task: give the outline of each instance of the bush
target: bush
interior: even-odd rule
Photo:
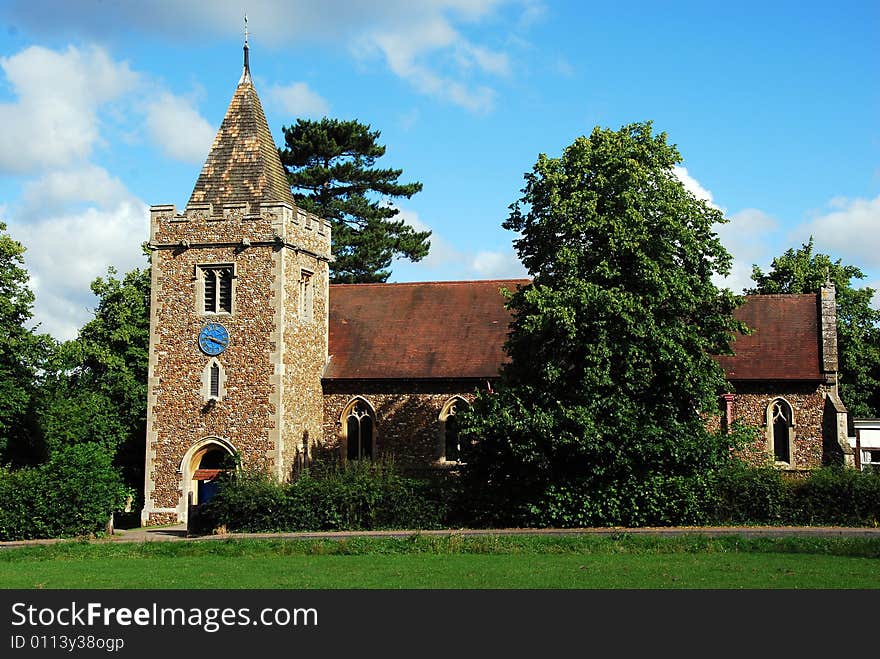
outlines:
[[[811,525],[860,525],[877,526],[880,521],[880,474],[873,472],[860,472],[856,470],[837,467],[827,467],[814,471],[808,479],[791,485],[792,497],[790,516],[792,523]]]
[[[389,464],[364,462],[304,473],[295,483],[282,485],[263,473],[244,472],[224,483],[211,503],[198,507],[190,523],[191,531],[206,533],[219,526],[242,532],[352,530],[439,528],[443,526],[486,527],[558,527],[718,525],[877,525],[880,520],[880,474],[837,468],[821,468],[802,480],[793,480],[774,467],[753,467],[737,461],[719,471],[687,476],[651,476],[600,489],[588,479],[572,479],[538,488],[522,485],[515,491],[487,486],[476,490],[471,483],[452,477],[436,482],[403,477]]]
[[[791,508],[791,489],[778,469],[770,466],[754,467],[737,461],[714,475],[715,506],[710,515],[719,524],[782,524],[790,522],[787,518]]]
[[[430,482],[401,476],[390,463],[362,461],[318,471],[306,471],[294,482],[282,485],[265,473],[244,471],[221,483],[217,493],[211,501],[199,507],[190,523],[190,531],[202,533],[224,525],[228,531],[245,532],[405,529],[439,528],[442,524],[445,508]]]
[[[535,502],[527,506],[528,514],[524,522],[530,526],[582,527],[599,526],[658,526],[703,524],[709,521],[713,496],[711,479],[707,475],[675,476],[654,475],[642,480],[633,480],[617,486],[598,489],[587,480],[550,485]]]
[[[113,513],[123,507],[129,493],[106,450],[95,444],[81,444],[58,450],[47,463],[34,467],[14,470],[0,469],[0,540],[82,536],[103,532]]]

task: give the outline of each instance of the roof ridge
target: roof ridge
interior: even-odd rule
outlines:
[[[334,287],[340,287],[344,286],[353,287],[380,286],[386,287],[391,286],[439,285],[486,284],[508,282],[531,282],[530,278],[501,278],[497,279],[456,280],[440,280],[409,282],[376,282],[354,283],[331,283],[330,285]]]

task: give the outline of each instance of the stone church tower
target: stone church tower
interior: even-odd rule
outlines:
[[[328,264],[331,259],[329,223],[296,207],[249,71],[247,44],[243,73],[185,210],[179,214],[173,205],[151,206],[150,250],[152,278],[147,419],[144,524],[160,524],[187,520],[189,506],[210,495],[217,474],[236,458],[245,466],[261,466],[285,480],[308,455],[309,447],[322,440],[322,376],[328,354]]]

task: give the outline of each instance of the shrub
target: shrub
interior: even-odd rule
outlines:
[[[55,452],[48,462],[37,467],[12,470],[0,469],[0,539],[6,540],[90,535],[103,532],[113,512],[122,508],[129,493],[106,450],[96,444],[88,443],[67,447]]]
[[[598,489],[587,480],[553,484],[547,487],[535,501],[527,506],[526,524],[530,526],[582,527],[599,526],[655,526],[703,524],[709,522],[714,498],[711,478],[707,475],[675,476],[653,475],[641,480],[632,480],[613,487]]]
[[[792,495],[791,508],[789,516],[793,523],[809,525],[823,524],[830,525],[862,525],[877,526],[880,521],[880,474],[837,467],[827,467],[814,471],[808,479],[791,485]]]
[[[719,524],[781,524],[787,522],[786,516],[790,508],[790,488],[784,480],[780,471],[770,466],[756,467],[737,461],[715,474],[714,479],[715,504],[710,516]]]
[[[221,484],[216,495],[209,503],[198,507],[195,517],[190,524],[190,531],[202,533],[219,526],[225,526],[227,530],[243,532],[406,529],[436,528],[442,525],[445,507],[428,482],[400,475],[391,463],[362,461],[304,473],[292,483],[280,484],[266,473],[242,471]]]

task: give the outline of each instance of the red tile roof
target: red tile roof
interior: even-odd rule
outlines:
[[[734,356],[721,356],[717,359],[725,370],[728,380],[822,380],[818,301],[816,294],[750,295],[745,304],[738,308],[734,315],[754,330],[751,335],[737,337],[733,343]]]
[[[505,357],[503,349],[510,320],[509,312],[505,309],[501,289],[515,290],[518,284],[526,285],[529,280],[493,280],[485,281],[378,284],[339,284],[330,286],[329,351],[331,358],[324,377],[328,379],[475,378],[495,378]]]
[[[324,375],[326,379],[385,379],[494,378],[506,358],[503,348],[510,318],[500,291],[528,284],[528,279],[483,281],[336,285],[330,286],[329,351],[331,358]],[[821,380],[817,295],[767,295],[749,297],[734,315],[756,331],[750,335],[737,337],[733,346],[737,355],[718,357],[730,380]]]

